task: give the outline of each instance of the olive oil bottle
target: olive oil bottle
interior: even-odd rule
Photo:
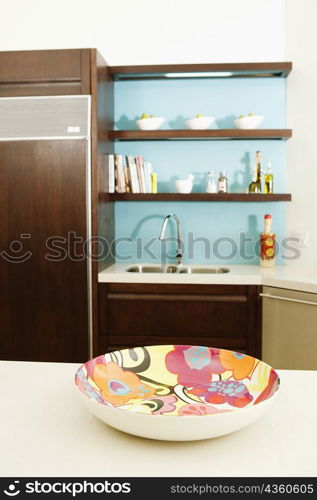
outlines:
[[[251,193],[260,193],[260,190],[259,185],[257,181],[257,175],[256,170],[254,170],[253,175],[252,182],[250,183],[248,192]]]
[[[262,191],[262,181],[261,172],[262,174],[261,163],[262,159],[260,150],[256,152],[255,162],[255,166],[254,171],[253,180],[249,186],[249,193],[261,193]]]
[[[264,193],[267,194],[272,194],[273,192],[273,175],[271,167],[271,162],[269,162],[268,165],[267,170],[264,176]]]

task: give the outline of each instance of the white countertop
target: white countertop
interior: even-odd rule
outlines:
[[[0,393],[1,397],[0,428],[0,441],[1,445],[0,466],[1,476],[76,476],[130,477],[145,476],[219,477],[230,476],[315,476],[317,471],[317,434],[315,430],[317,418],[317,371],[280,371],[281,381],[280,393],[270,411],[254,424],[233,434],[210,440],[185,443],[153,441],[127,435],[111,428],[91,415],[80,399],[73,382],[77,364],[4,362],[0,363]]]
[[[236,265],[220,266],[230,268],[230,273],[218,274],[186,274],[154,273],[134,273],[126,272],[126,268],[134,265],[130,263],[118,263],[112,265],[103,271],[99,273],[98,278],[99,283],[159,283],[170,284],[174,283],[185,284],[210,284],[263,285],[302,291],[306,292],[317,293],[317,269],[310,267],[286,265],[278,265],[271,269],[264,269],[259,266],[253,265]]]

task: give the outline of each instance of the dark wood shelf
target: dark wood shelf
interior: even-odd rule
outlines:
[[[129,141],[162,140],[244,140],[248,139],[253,140],[258,140],[262,139],[269,140],[286,140],[292,136],[292,129],[257,129],[251,130],[229,129],[192,130],[186,129],[180,129],[178,130],[157,130],[153,131],[129,130],[117,130],[109,131],[109,138],[116,141]]]
[[[254,63],[227,63],[205,64],[183,64],[161,65],[125,66],[115,66],[109,67],[110,74],[115,81],[134,80],[166,79],[195,78],[213,78],[262,77],[287,77],[292,69],[292,62],[256,62]]]
[[[175,193],[140,194],[133,193],[107,193],[105,196],[108,201],[183,201],[198,202],[196,201],[211,202],[268,202],[291,201],[291,194],[260,194],[238,193],[217,194],[199,193],[191,193],[187,194]]]

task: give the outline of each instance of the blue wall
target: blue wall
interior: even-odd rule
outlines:
[[[118,260],[151,262],[164,259],[165,252],[157,240],[152,244],[148,253],[140,252],[141,242],[145,243],[158,236],[164,216],[173,211],[182,219],[183,237],[187,251],[184,261],[195,263],[253,264],[258,262],[254,249],[254,245],[263,226],[263,215],[271,212],[275,231],[279,241],[285,234],[285,204],[274,203],[132,202],[117,202],[115,211],[116,223],[116,238],[128,238],[132,240],[118,244]],[[285,80],[277,78],[252,79],[248,78],[224,79],[115,82],[115,129],[135,129],[135,118],[144,112],[166,117],[167,121],[162,128],[185,128],[184,120],[199,113],[216,117],[214,128],[232,128],[235,116],[251,112],[265,115],[262,128],[285,128]],[[262,140],[233,141],[224,140],[220,141],[156,141],[118,142],[115,146],[116,153],[122,154],[141,155],[152,162],[158,175],[160,192],[175,192],[174,181],[178,178],[184,178],[191,172],[195,177],[194,192],[205,192],[207,172],[213,169],[218,176],[220,170],[227,170],[230,192],[246,192],[251,179],[256,149],[262,150],[264,167],[270,159],[273,167],[275,192],[285,192],[285,145],[284,141]],[[240,232],[245,232],[247,237],[253,237],[254,241],[246,245],[247,255],[253,257],[245,259],[240,253]],[[188,232],[195,238],[206,238],[205,242],[195,243],[193,252],[188,252]],[[173,256],[175,252],[175,243],[168,244],[168,255]],[[214,246],[216,240],[223,237],[233,239],[233,242],[219,242]],[[168,235],[175,237],[175,229],[171,222]]]

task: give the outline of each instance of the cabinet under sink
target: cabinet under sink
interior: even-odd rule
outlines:
[[[225,285],[221,284],[203,285],[194,284],[124,283],[99,283],[99,343],[98,350],[100,354],[114,349],[159,344],[178,344],[201,345],[223,348],[247,353],[256,357],[261,358],[261,298],[259,294],[261,287],[254,285]]]

